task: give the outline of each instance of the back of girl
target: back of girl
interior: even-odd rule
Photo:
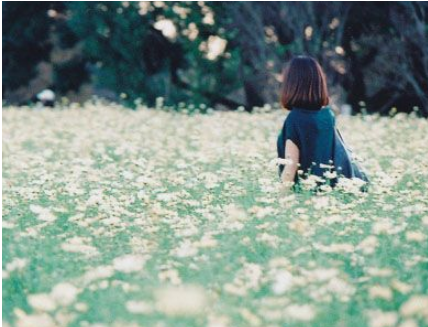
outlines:
[[[311,174],[325,179],[325,173],[330,171],[333,163],[334,155],[335,120],[334,115],[329,106],[329,97],[325,75],[321,67],[313,58],[306,56],[298,56],[291,61],[284,71],[281,95],[281,105],[290,112],[286,119],[277,144],[279,157],[288,159],[289,164],[279,167],[283,182],[295,183]]]
[[[309,173],[318,176],[323,177],[325,172],[329,170],[333,162],[334,156],[333,141],[334,143],[334,115],[328,107],[316,111],[299,108],[294,108],[287,118],[286,129],[286,139],[294,143],[299,149],[299,170],[303,173]]]

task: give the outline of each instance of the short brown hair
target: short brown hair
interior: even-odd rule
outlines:
[[[290,110],[294,107],[317,110],[329,103],[329,98],[325,74],[319,64],[314,58],[307,56],[297,56],[291,60],[284,70],[282,88],[280,98],[280,102],[283,107]]]

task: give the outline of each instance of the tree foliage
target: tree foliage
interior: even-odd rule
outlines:
[[[77,87],[90,73],[94,84],[123,95],[130,103],[138,97],[152,106],[160,95],[170,105],[181,101],[225,106],[232,109],[242,105],[248,109],[268,103],[277,102],[281,71],[285,62],[296,54],[308,54],[317,58],[326,70],[334,99],[338,103],[350,103],[356,111],[362,110],[387,112],[393,105],[404,111],[410,111],[417,105],[424,115],[428,115],[428,6],[426,2],[370,2],[366,3],[344,2],[221,2],[185,2],[181,1],[161,2],[54,2],[28,6],[11,3],[3,6],[5,32],[3,46],[5,72],[2,82],[8,90],[27,83],[34,73],[37,62],[49,60],[52,35],[61,40],[77,40],[82,51],[78,56],[57,66],[55,83],[59,91]],[[53,18],[47,17],[46,11],[53,8],[62,14]],[[30,25],[23,24],[30,14],[33,18]],[[26,56],[30,51],[32,56],[29,61]],[[61,41],[63,47],[72,46]],[[33,54],[29,49],[38,49]]]

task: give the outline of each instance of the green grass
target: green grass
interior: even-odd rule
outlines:
[[[59,111],[4,108],[3,115],[3,320],[4,326],[210,326],[340,326],[403,327],[428,326],[428,153],[428,121],[411,116],[398,115],[394,117],[362,116],[338,118],[340,129],[353,150],[361,157],[373,183],[368,194],[338,189],[317,196],[307,191],[294,194],[281,188],[272,159],[276,159],[276,138],[286,114],[281,111],[260,110],[252,114],[240,112],[220,112],[188,115],[143,108],[131,112],[111,105],[88,104],[83,107]]]

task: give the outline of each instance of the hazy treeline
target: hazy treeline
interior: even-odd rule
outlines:
[[[281,71],[285,62],[296,54],[310,54],[319,60],[327,72],[333,99],[337,104],[350,103],[355,113],[362,109],[386,113],[393,107],[409,112],[418,107],[423,116],[428,116],[428,2],[188,2],[184,1],[162,2],[53,2],[3,2],[3,92],[5,101],[16,102],[16,90],[40,91],[37,87],[49,87],[61,95],[71,91],[79,92],[82,85],[91,85],[95,91],[131,104],[138,98],[150,105],[154,104],[157,97],[163,97],[168,105],[184,102],[235,109],[239,106],[251,107],[277,102]],[[40,68],[42,63],[48,63],[44,72],[46,85],[30,83],[42,73]]]

